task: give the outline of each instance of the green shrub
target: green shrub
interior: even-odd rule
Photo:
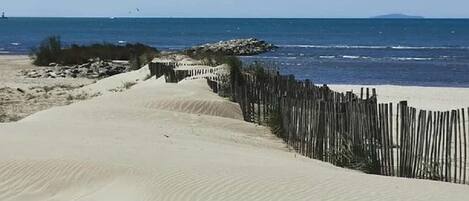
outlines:
[[[62,47],[61,43],[60,38],[59,36],[52,36],[47,38],[41,42],[38,48],[33,50],[34,60],[33,64],[41,66],[48,65],[53,62],[57,62],[61,56],[62,51]]]
[[[59,36],[52,36],[42,41],[37,49],[33,49],[31,53],[34,60],[33,64],[40,66],[46,66],[51,63],[55,63],[63,65],[72,65],[83,64],[92,59],[98,58],[102,60],[131,60],[133,59],[137,61],[133,67],[134,68],[140,67],[147,62],[151,58],[158,54],[158,50],[152,47],[138,43],[134,44],[118,45],[107,43],[87,45],[79,45],[73,44],[69,47],[63,48]]]
[[[270,131],[278,137],[284,139],[284,134],[283,121],[281,113],[279,110],[275,110],[277,111],[272,111],[269,115],[267,119],[267,126],[272,130]]]
[[[380,163],[379,159],[375,157],[367,151],[362,149],[364,147],[356,146],[352,145],[351,139],[345,138],[345,136],[338,136],[344,139],[341,140],[343,144],[340,144],[341,148],[340,148],[338,153],[332,154],[332,158],[336,158],[336,161],[332,161],[332,163],[340,167],[344,167],[346,168],[358,170],[364,172],[368,174],[375,174],[379,175],[381,172],[380,167]]]

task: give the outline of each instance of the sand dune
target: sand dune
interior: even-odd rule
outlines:
[[[288,150],[282,142],[273,136],[267,128],[241,121],[241,112],[238,106],[210,92],[204,80],[184,81],[178,84],[167,84],[160,80],[150,79],[120,93],[107,93],[98,97],[67,106],[53,108],[33,115],[16,123],[0,124],[0,200],[16,201],[75,200],[81,201],[174,200],[327,200],[339,201],[362,200],[469,200],[469,186],[427,181],[375,176],[335,167],[329,164],[302,157]],[[121,83],[115,76],[109,80],[90,85],[90,89],[110,89],[100,83]]]
[[[80,93],[84,92],[90,94],[104,94],[111,93],[117,91],[125,90],[125,84],[130,83],[134,84],[143,82],[146,78],[147,79],[150,72],[148,65],[147,65],[138,70],[132,71],[127,73],[119,74],[100,80],[95,83],[85,86],[76,91]]]

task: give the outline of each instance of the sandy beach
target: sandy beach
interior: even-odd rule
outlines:
[[[62,78],[58,79],[40,78],[31,79],[20,75],[21,71],[41,68],[43,69],[46,67],[37,67],[31,64],[31,60],[28,56],[20,55],[0,55],[0,122],[14,122],[37,112],[48,109],[55,106],[62,106],[70,104],[80,100],[87,99],[96,95],[86,94],[84,93],[80,94],[72,93],[72,91],[85,85],[90,84],[96,81],[89,79],[78,79]]]
[[[149,72],[145,66],[141,70],[109,77],[76,90],[92,92],[103,92],[101,96],[77,102],[68,106],[56,107],[41,111],[17,122],[0,124],[0,200],[16,201],[67,200],[113,200],[117,201],[138,200],[327,200],[335,201],[364,200],[455,200],[469,200],[469,190],[468,186],[422,180],[367,175],[356,171],[335,167],[329,164],[303,157],[289,150],[283,142],[272,134],[268,128],[244,122],[238,105],[212,93],[205,80],[183,81],[177,84],[165,83],[163,79],[153,78],[143,81]],[[379,102],[408,100],[410,105],[425,109],[448,109],[466,107],[469,89],[459,88],[440,88],[377,86]],[[16,79],[6,75],[1,85],[18,88]],[[359,86],[334,85],[330,88],[340,91],[354,89],[359,92]],[[134,85],[129,90],[111,90],[122,88],[122,83],[134,81]],[[12,75],[18,68],[27,68],[25,62],[11,70]]]
[[[438,111],[444,111],[469,107],[469,88],[432,87],[410,86],[382,85],[327,85],[333,90],[341,92],[352,91],[357,94],[359,94],[361,88],[375,88],[377,92],[378,103],[391,103],[395,104],[401,101],[408,101],[408,105],[418,109]]]

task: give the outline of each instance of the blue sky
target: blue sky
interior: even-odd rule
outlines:
[[[413,15],[419,15],[427,17],[446,18],[469,18],[469,0],[3,0],[0,4],[0,10],[5,10],[9,16],[41,16],[48,17],[52,16],[87,17],[129,16],[134,17],[284,17],[319,18],[366,17],[391,13],[403,13]],[[141,8],[140,12],[136,12],[136,8]]]

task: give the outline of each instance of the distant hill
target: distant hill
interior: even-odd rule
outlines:
[[[413,16],[402,14],[389,14],[385,15],[382,15],[373,17],[371,18],[384,19],[422,19],[425,17],[419,16]]]

